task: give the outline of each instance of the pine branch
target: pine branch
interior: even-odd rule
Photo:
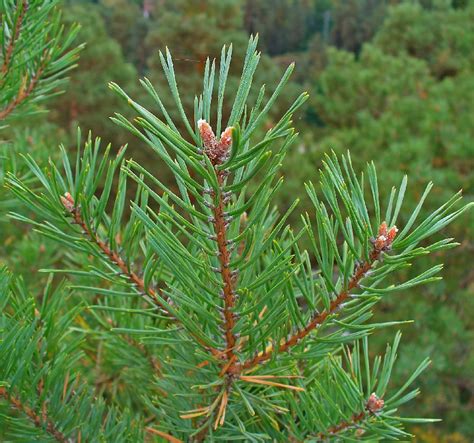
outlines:
[[[225,211],[225,205],[230,199],[224,192],[225,181],[228,174],[226,170],[218,168],[229,156],[229,152],[232,142],[232,127],[227,127],[218,141],[209,124],[204,120],[199,120],[198,126],[204,147],[204,153],[208,157],[216,175],[218,187],[217,204],[212,206],[215,237],[218,249],[218,257],[220,266],[218,270],[224,286],[221,294],[224,304],[223,311],[224,331],[226,343],[226,348],[223,352],[227,358],[219,375],[225,378],[225,382],[216,400],[220,400],[220,405],[215,420],[214,429],[224,424],[229,397],[232,388],[234,367],[237,357],[235,353],[237,338],[233,330],[236,324],[236,318],[234,313],[235,301],[235,293],[234,288],[237,278],[230,268],[230,255],[227,229],[229,221]],[[205,426],[195,437],[195,441],[199,442],[204,440],[209,430],[209,426]],[[215,197],[215,192],[211,190],[211,196]]]
[[[81,307],[71,303],[64,284],[54,284],[51,275],[45,288],[40,303],[26,289],[23,282],[14,278],[4,269],[0,269],[0,321],[2,325],[0,332],[0,399],[4,399],[26,417],[0,415],[1,436],[26,441],[44,441],[46,432],[58,442],[85,441],[130,441],[140,441],[141,430],[135,414],[126,412],[104,403],[103,399],[97,397],[81,378],[77,367],[83,356],[79,346],[82,337],[71,335],[71,327],[80,314]]]
[[[160,346],[162,376],[152,379],[162,396],[145,393],[140,399],[155,416],[160,429],[147,431],[170,441],[202,441],[216,439],[277,440],[290,436],[303,440],[308,436],[324,439],[359,427],[365,438],[394,439],[407,436],[403,424],[414,420],[396,416],[397,408],[419,394],[409,386],[429,364],[425,359],[397,392],[387,394],[400,337],[399,333],[383,357],[377,356],[371,368],[367,337],[374,329],[399,323],[369,324],[373,307],[383,295],[437,280],[438,265],[408,280],[384,287],[387,277],[419,256],[456,246],[450,238],[428,244],[423,241],[449,224],[469,208],[452,209],[461,197],[457,194],[420,222],[416,220],[430,185],[397,237],[397,222],[406,189],[406,177],[390,195],[385,217],[390,227],[382,221],[377,176],[373,165],[359,179],[348,156],[339,160],[335,154],[326,157],[319,185],[325,200],[321,203],[313,184],[306,188],[315,209],[315,229],[308,214],[302,218],[304,227],[296,235],[287,222],[296,202],[281,216],[269,205],[282,180],[276,181],[283,160],[293,139],[292,114],[307,99],[303,93],[270,130],[261,127],[291,73],[291,66],[264,105],[264,87],[252,108],[248,98],[259,57],[253,37],[249,45],[227,128],[218,139],[209,125],[216,64],[207,61],[202,95],[195,100],[195,121],[189,121],[182,105],[169,50],[161,58],[170,91],[192,142],[182,136],[149,80],[142,83],[161,111],[161,119],[140,105],[115,84],[110,85],[139,115],[132,121],[118,114],[113,120],[146,142],[172,171],[179,193],[135,161],[124,161],[124,149],[109,162],[109,146],[102,155],[99,141],[87,141],[83,154],[79,148],[75,169],[63,151],[63,173],[52,162],[46,170],[28,156],[30,170],[46,189],[45,194],[9,174],[8,183],[15,194],[46,221],[40,222],[15,214],[16,219],[33,223],[46,235],[81,252],[85,251],[102,261],[107,272],[97,268],[90,275],[81,270],[77,274],[113,281],[114,275],[121,273],[129,290],[121,291],[95,284],[74,288],[106,294],[102,308],[130,314],[143,310],[142,298],[153,306],[142,314],[162,318],[148,312],[157,308],[186,331],[187,336],[172,328],[161,329],[138,317],[117,332],[134,334],[127,344],[140,349],[140,341]],[[222,103],[230,56],[224,58],[219,75],[217,127],[222,127]],[[138,184],[129,219],[123,225],[127,196],[127,176]],[[64,209],[85,235],[71,244],[70,229],[65,228]],[[132,269],[135,254],[143,253],[142,270]],[[120,171],[117,193],[112,191],[116,171]],[[367,203],[367,176],[373,202]],[[112,213],[108,213],[110,195],[115,195]],[[137,306],[129,291],[140,293]],[[121,342],[111,341],[109,350],[113,352]],[[260,373],[247,373],[267,362]],[[309,249],[300,249],[303,234]],[[144,377],[152,371],[145,364]],[[258,178],[256,188],[249,182]],[[116,359],[125,366],[127,359]]]
[[[162,291],[158,289],[147,287],[143,279],[139,277],[138,273],[131,269],[130,265],[122,258],[118,252],[110,248],[99,236],[99,235],[90,228],[82,217],[80,208],[76,206],[71,194],[67,193],[61,200],[63,205],[73,218],[74,222],[81,228],[84,235],[91,241],[96,244],[105,255],[115,266],[119,268],[122,274],[127,277],[137,291],[149,302],[160,309],[163,314],[172,317],[172,315],[160,300],[160,298],[164,298]]]
[[[20,88],[15,98],[3,108],[0,112],[0,120],[4,119],[10,114],[20,105],[31,96],[41,78],[42,75],[45,69],[45,67],[49,59],[45,56],[42,60],[37,70],[33,76],[29,81],[28,86],[25,86],[29,79],[25,76],[20,84]]]
[[[71,49],[70,47],[79,29],[77,26],[73,26],[66,32],[60,21],[60,13],[57,8],[58,0],[47,1],[43,0],[32,2],[25,0],[4,2],[1,19],[0,30],[2,35],[0,53],[0,83],[2,90],[0,97],[0,120],[4,120],[26,102],[31,101],[39,102],[46,97],[60,92],[57,88],[65,82],[64,74],[74,67],[74,62],[83,45]]]
[[[168,299],[160,288],[152,288],[146,285],[144,281],[139,275],[137,271],[132,270],[129,264],[123,259],[119,253],[108,246],[91,227],[89,227],[83,218],[79,207],[77,207],[70,193],[67,193],[61,197],[61,201],[64,207],[72,217],[75,224],[81,228],[84,235],[92,242],[97,245],[102,252],[110,261],[114,265],[119,268],[122,274],[126,276],[137,292],[142,295],[145,299],[154,306],[159,308],[162,313],[167,316],[173,321],[178,321],[171,313],[167,307],[160,300],[160,298],[165,300],[169,303],[173,302]],[[203,347],[218,359],[222,359],[222,352],[207,345],[198,337],[193,334],[190,335]]]
[[[350,420],[346,420],[332,426],[325,431],[318,433],[316,437],[318,441],[324,441],[331,437],[343,432],[357,427],[361,422],[381,412],[384,406],[384,400],[377,397],[375,393],[372,393],[369,398],[363,411],[353,414]]]
[[[236,337],[233,332],[235,326],[236,320],[233,310],[235,303],[235,293],[234,291],[235,279],[230,268],[230,253],[228,247],[228,239],[227,232],[228,220],[225,214],[225,205],[228,200],[224,195],[223,188],[227,174],[225,170],[219,170],[218,167],[229,156],[229,150],[232,140],[231,134],[233,128],[229,127],[222,133],[220,140],[217,139],[208,123],[203,120],[199,120],[198,125],[204,146],[204,152],[209,158],[214,167],[217,178],[218,185],[220,189],[217,197],[218,203],[213,208],[213,220],[218,251],[220,267],[219,271],[224,285],[222,296],[224,303],[224,308],[223,312],[226,343],[226,353],[228,364],[225,372],[230,372],[233,364],[237,357],[234,351],[236,346]]]
[[[352,290],[358,287],[361,281],[376,264],[381,258],[382,254],[390,249],[398,229],[394,226],[388,230],[387,225],[384,221],[379,229],[379,237],[373,241],[373,248],[369,256],[368,260],[357,266],[347,285],[330,304],[329,308],[313,315],[310,321],[303,329],[296,332],[281,344],[278,348],[272,347],[259,354],[252,359],[245,362],[237,366],[239,371],[243,371],[248,370],[271,359],[275,353],[282,353],[287,352],[296,345],[324,322],[330,315],[334,314],[342,308],[344,303],[350,296]]]
[[[38,429],[44,429],[57,441],[61,443],[68,443],[68,440],[65,435],[58,430],[53,422],[48,417],[47,412],[44,407],[40,415],[32,409],[21,402],[21,400],[7,392],[7,391],[4,387],[0,387],[0,397],[2,397],[12,405],[16,409],[26,415],[33,423]]]
[[[1,69],[0,67],[0,72],[5,75],[9,71],[10,63],[15,45],[18,39],[23,22],[24,17],[29,5],[27,0],[23,0],[19,6],[21,10],[17,18],[13,32],[13,33],[9,42],[7,48],[5,52],[5,56]]]

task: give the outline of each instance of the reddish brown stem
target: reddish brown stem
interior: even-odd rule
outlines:
[[[206,121],[202,119],[198,121],[198,126],[203,143],[204,152],[214,167],[217,179],[219,189],[217,206],[213,208],[213,219],[215,234],[215,239],[217,243],[220,268],[219,272],[221,276],[223,284],[222,297],[224,301],[223,313],[224,321],[224,331],[226,343],[226,348],[224,351],[227,361],[223,366],[225,370],[222,375],[233,373],[234,363],[236,359],[235,349],[236,343],[236,337],[233,331],[236,321],[233,310],[235,306],[234,282],[230,266],[230,254],[227,244],[227,223],[225,211],[225,198],[223,194],[223,187],[227,172],[219,168],[229,155],[229,150],[232,143],[232,127],[227,127],[221,135],[220,139],[217,139],[210,125]]]
[[[20,3],[21,11],[18,17],[14,27],[13,33],[9,42],[5,53],[5,57],[0,71],[3,74],[7,73],[10,65],[11,59],[16,42],[18,39],[24,18],[26,11],[28,7],[28,1],[24,0]]]
[[[29,97],[37,85],[44,71],[47,60],[45,57],[40,65],[37,70],[35,74],[31,79],[27,87],[26,85],[27,81],[27,77],[24,78],[17,95],[5,108],[0,111],[0,120],[4,119],[12,112],[24,101]]]
[[[159,307],[166,315],[171,315],[159,299],[159,295],[163,295],[159,291],[149,287],[146,287],[144,280],[139,277],[137,273],[130,269],[130,267],[122,257],[115,251],[110,248],[97,234],[92,231],[82,218],[80,211],[76,206],[71,212],[75,223],[80,226],[83,231],[99,248],[120,270],[122,274],[126,276],[135,287],[139,293],[150,299],[154,305]]]
[[[314,315],[306,326],[301,330],[299,330],[289,337],[286,341],[276,348],[269,349],[240,365],[239,370],[247,370],[267,361],[272,357],[275,352],[282,353],[287,352],[326,320],[328,316],[335,313],[349,297],[351,291],[358,286],[360,282],[366,274],[374,265],[374,264],[380,257],[382,250],[374,248],[370,254],[369,259],[361,265],[357,267],[346,288],[341,291],[334,300],[330,303],[330,307]]]
[[[224,308],[223,312],[225,325],[226,349],[225,353],[228,361],[234,361],[236,358],[234,351],[236,344],[236,338],[233,332],[236,322],[233,310],[235,303],[234,285],[232,275],[230,268],[230,254],[227,245],[227,232],[223,197],[220,193],[218,205],[214,208],[215,229],[219,254],[220,272],[224,286],[223,290]],[[218,181],[220,186],[222,186],[224,179],[223,173],[218,171]]]
[[[0,396],[7,400],[14,408],[23,413],[30,419],[37,428],[41,429],[45,429],[47,433],[54,437],[56,441],[63,443],[67,443],[68,441],[67,437],[63,433],[58,430],[53,422],[47,417],[47,413],[44,409],[41,415],[36,412],[32,409],[21,402],[21,400],[12,395],[7,392],[5,388],[0,387]]]
[[[174,321],[178,321],[172,315],[164,304],[160,300],[164,295],[159,288],[155,289],[145,285],[144,281],[136,272],[132,270],[125,260],[121,257],[119,253],[113,250],[94,232],[88,226],[83,219],[79,208],[75,206],[70,194],[66,194],[66,197],[62,197],[62,202],[65,208],[72,216],[75,224],[81,227],[82,231],[90,240],[96,244],[99,248],[110,260],[114,264],[118,267],[123,275],[126,276],[140,294],[149,302],[153,305],[159,307],[164,314]],[[222,353],[218,350],[211,347],[205,343],[198,337],[193,334],[191,334],[198,344],[199,344],[217,358],[221,360]]]
[[[327,431],[323,433],[319,433],[316,437],[320,440],[323,440],[338,433],[342,432],[356,425],[365,419],[367,415],[367,411],[362,411],[353,415],[350,421],[344,421],[327,429]]]
[[[347,421],[343,421],[338,424],[334,425],[330,427],[325,431],[317,434],[316,438],[320,440],[324,440],[329,437],[344,431],[355,426],[359,423],[368,418],[375,415],[383,409],[384,405],[383,399],[378,398],[375,393],[372,393],[367,402],[363,411],[356,413],[352,415],[351,420]]]

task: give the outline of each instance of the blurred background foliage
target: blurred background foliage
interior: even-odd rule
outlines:
[[[275,116],[304,88],[310,93],[310,101],[295,123],[301,135],[288,158],[285,169],[286,185],[279,194],[279,206],[282,211],[297,197],[301,197],[300,211],[311,210],[303,189],[304,182],[315,175],[321,164],[322,156],[331,149],[341,154],[350,148],[355,165],[360,169],[368,160],[374,160],[387,186],[382,190],[388,199],[389,184],[397,182],[407,173],[411,184],[407,199],[413,208],[428,181],[436,183],[425,211],[432,210],[455,191],[462,188],[467,199],[472,199],[474,184],[474,0],[469,0],[227,0],[65,0],[63,6],[65,23],[78,22],[82,27],[78,41],[87,42],[78,67],[72,74],[66,93],[49,102],[48,122],[34,116],[25,121],[18,120],[2,133],[2,138],[16,140],[15,150],[23,152],[45,152],[40,146],[47,146],[50,155],[55,157],[60,141],[72,150],[77,126],[117,146],[128,143],[133,157],[139,161],[156,161],[155,172],[165,182],[161,166],[137,140],[111,123],[109,118],[115,111],[127,115],[127,109],[107,88],[108,81],[116,82],[139,102],[152,109],[154,105],[139,86],[138,77],[148,76],[159,92],[166,95],[157,52],[168,46],[173,53],[182,98],[191,116],[194,97],[202,88],[201,81],[207,55],[218,57],[223,44],[234,44],[234,60],[228,86],[238,83],[240,66],[249,33],[259,33],[263,59],[257,81],[273,85],[287,63],[296,61],[296,72]],[[404,377],[403,369],[411,367],[410,358],[431,355],[433,366],[421,379],[423,395],[410,405],[412,414],[442,418],[442,423],[416,430],[418,442],[470,442],[474,440],[474,296],[473,242],[474,221],[472,212],[449,228],[449,233],[461,243],[460,247],[419,264],[425,269],[429,260],[445,261],[444,281],[386,300],[377,313],[380,319],[412,319],[416,322],[403,328],[407,349],[399,376]],[[0,260],[24,274],[68,258],[32,231],[26,231],[18,238],[19,227],[0,219],[1,243]],[[380,346],[388,341],[392,331],[377,336]],[[42,284],[39,277],[29,285],[39,288]],[[172,110],[171,98],[164,95],[164,101]],[[11,202],[1,199],[2,212]],[[405,209],[405,220],[411,215]],[[413,270],[406,270],[407,279]]]

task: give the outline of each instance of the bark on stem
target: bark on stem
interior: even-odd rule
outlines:
[[[82,217],[79,207],[75,206],[75,203],[70,194],[66,193],[64,197],[61,197],[62,204],[71,215],[75,224],[81,227],[83,232],[92,242],[96,244],[99,248],[110,261],[119,268],[122,274],[128,278],[135,288],[148,302],[157,307],[173,321],[178,321],[169,311],[165,305],[160,300],[164,295],[159,288],[155,289],[145,285],[144,280],[140,277],[136,271],[132,270],[128,263],[122,258],[118,252],[112,249],[99,237],[97,233],[93,232]],[[216,359],[222,359],[222,353],[218,350],[204,343],[200,338],[190,333],[190,334],[197,343],[212,354]]]
[[[50,420],[44,410],[39,414],[29,407],[22,403],[20,399],[8,393],[4,387],[0,387],[0,397],[2,397],[10,403],[14,408],[23,413],[30,419],[37,428],[46,430],[46,432],[52,436],[57,441],[63,443],[67,443],[68,441],[67,437],[63,433],[58,430],[52,420]]]
[[[296,332],[276,348],[271,348],[238,366],[239,372],[250,369],[271,359],[274,353],[282,353],[287,352],[301,341],[326,320],[328,316],[335,313],[349,297],[352,290],[357,287],[369,270],[371,270],[375,263],[380,257],[386,247],[379,248],[375,247],[370,254],[369,259],[361,265],[357,267],[350,280],[346,288],[341,291],[331,303],[329,309],[326,309],[314,315],[303,329]]]
[[[366,403],[364,410],[353,414],[350,420],[346,420],[339,423],[328,428],[325,432],[321,432],[317,434],[316,439],[323,441],[329,437],[339,433],[343,432],[348,429],[355,427],[361,422],[366,419],[379,413],[383,409],[384,405],[384,400],[380,398],[374,393],[372,393]]]
[[[25,15],[28,7],[28,2],[25,0],[23,0],[20,5],[21,9],[22,8],[14,27],[13,33],[9,42],[5,54],[5,56],[0,72],[5,75],[8,71],[16,42],[18,39]]]
[[[340,423],[329,428],[326,432],[317,434],[317,440],[323,441],[329,437],[331,437],[352,427],[357,425],[357,424],[365,419],[367,415],[367,411],[362,411],[352,416],[350,421],[344,421]]]
[[[228,361],[234,361],[236,358],[234,351],[236,344],[236,338],[233,332],[236,321],[233,309],[235,305],[235,296],[233,286],[233,280],[231,271],[229,266],[230,260],[230,254],[227,245],[227,233],[226,222],[224,212],[224,203],[222,194],[220,193],[218,205],[214,208],[215,229],[219,254],[219,260],[221,268],[220,272],[224,286],[223,290],[224,308],[223,312],[225,325],[226,349],[225,353]],[[219,186],[223,186],[224,177],[222,172],[218,172],[218,180]],[[227,373],[232,367],[232,365],[228,368]]]

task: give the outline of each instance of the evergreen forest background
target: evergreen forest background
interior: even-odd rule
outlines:
[[[74,150],[77,126],[117,146],[127,143],[135,159],[145,161],[165,183],[160,162],[150,166],[146,151],[137,140],[108,120],[115,111],[127,115],[127,107],[106,87],[109,80],[119,84],[150,110],[154,105],[139,86],[138,78],[146,75],[167,100],[164,80],[159,65],[158,50],[168,46],[174,55],[183,101],[188,110],[192,109],[194,96],[201,88],[206,56],[218,57],[223,44],[234,43],[234,62],[228,83],[236,83],[249,34],[258,33],[263,65],[256,83],[276,84],[282,70],[289,62],[296,61],[296,71],[274,117],[304,89],[311,97],[295,123],[300,134],[285,167],[286,187],[278,195],[279,208],[284,211],[296,196],[302,197],[300,209],[310,208],[302,188],[305,181],[316,176],[324,154],[333,149],[338,155],[350,149],[356,168],[361,169],[367,161],[374,160],[384,182],[399,182],[406,173],[411,182],[406,200],[414,207],[430,179],[436,184],[425,211],[431,211],[462,187],[467,200],[472,200],[474,185],[474,0],[421,0],[417,2],[389,0],[117,0],[85,1],[73,0],[63,2],[63,21],[82,25],[77,42],[86,42],[77,70],[72,71],[65,93],[48,102],[48,116],[34,114],[12,121],[1,137],[15,140],[21,151],[55,157],[59,142]],[[474,440],[474,293],[473,242],[474,221],[472,211],[447,229],[462,245],[415,265],[425,269],[430,261],[445,262],[444,280],[438,284],[419,287],[384,301],[376,314],[380,320],[416,320],[402,327],[406,345],[396,377],[406,378],[413,355],[419,360],[430,355],[434,364],[420,379],[422,395],[408,406],[405,414],[441,418],[443,422],[414,429],[419,442],[470,442]],[[47,276],[35,271],[71,258],[30,229],[2,218],[0,228],[0,261],[25,276],[26,282],[32,289],[42,287]],[[391,338],[393,330],[375,336],[381,347]],[[2,199],[2,212],[14,203]],[[402,277],[407,278],[417,270],[407,269]]]

